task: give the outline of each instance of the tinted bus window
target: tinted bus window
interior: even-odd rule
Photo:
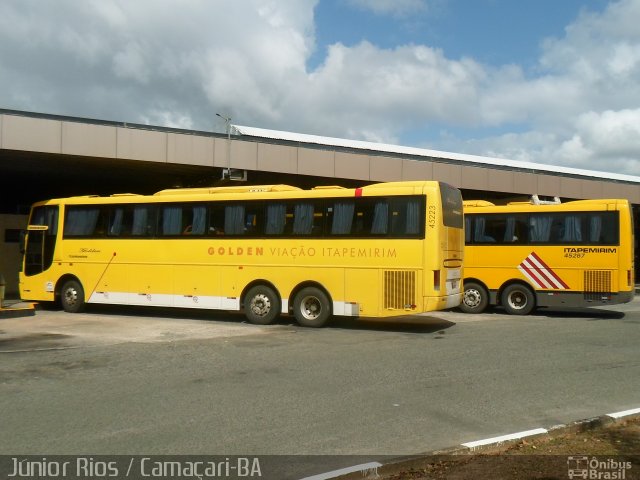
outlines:
[[[619,214],[615,212],[580,212],[546,213],[540,212],[527,214],[521,213],[509,214],[505,213],[491,214],[470,214],[465,217],[466,227],[465,238],[466,244],[500,244],[505,245],[512,244],[587,245],[619,245]]]
[[[442,183],[440,183],[441,202],[443,211],[443,222],[444,226],[458,228],[463,228],[463,202],[461,194],[459,190],[449,185]]]

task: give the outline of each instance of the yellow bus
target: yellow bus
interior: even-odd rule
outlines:
[[[437,181],[379,183],[360,188],[322,187],[306,190],[284,185],[248,186],[164,190],[150,196],[123,194],[106,197],[87,196],[45,201],[33,205],[26,238],[23,269],[20,275],[21,298],[38,301],[59,301],[67,312],[80,312],[86,303],[140,305],[243,311],[250,323],[269,324],[280,314],[292,313],[301,326],[322,327],[332,315],[359,317],[389,317],[455,307],[462,301],[461,278],[464,245],[462,200],[459,190]]]
[[[632,212],[629,202],[623,199],[584,200],[561,203],[557,200],[550,202],[541,202],[535,195],[530,202],[516,202],[501,206],[485,201],[464,201],[465,239],[464,296],[460,308],[466,313],[481,313],[489,305],[501,305],[510,314],[527,314],[537,307],[578,307],[617,304],[631,301],[634,295],[634,245]]]

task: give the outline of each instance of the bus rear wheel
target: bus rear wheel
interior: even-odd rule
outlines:
[[[267,286],[259,285],[251,288],[246,294],[244,304],[245,315],[249,322],[259,325],[269,325],[274,321],[280,312],[280,301],[278,296],[274,290]]]
[[[78,313],[83,311],[85,307],[85,303],[84,290],[81,284],[76,280],[68,280],[62,286],[60,298],[63,309],[67,312],[74,313]]]
[[[535,308],[535,298],[533,293],[530,288],[520,284],[514,284],[507,287],[502,294],[502,304],[508,314],[515,315],[527,315]]]
[[[464,283],[464,292],[462,301],[459,308],[465,313],[479,314],[485,310],[489,302],[487,290],[480,284],[473,282]]]
[[[297,322],[301,326],[318,328],[324,326],[330,317],[331,313],[331,306],[327,295],[320,289],[313,287],[306,287],[299,292],[294,296],[293,312]]]

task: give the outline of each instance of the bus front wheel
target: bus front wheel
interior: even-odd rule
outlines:
[[[75,313],[83,312],[85,305],[84,290],[81,284],[76,280],[68,280],[63,285],[61,291],[61,305],[66,312]]]
[[[530,288],[520,284],[514,284],[507,287],[502,294],[502,304],[508,314],[515,315],[527,315],[532,311],[535,306],[535,298],[533,293]]]
[[[331,308],[329,300],[326,294],[318,288],[312,287],[308,287],[303,289],[295,295],[293,308],[295,317],[298,323],[302,326],[318,328],[324,326],[328,320],[331,314]]]
[[[487,290],[480,284],[473,282],[464,283],[464,292],[462,302],[460,305],[460,309],[465,313],[479,314],[485,310],[489,302]]]
[[[244,304],[245,315],[251,323],[259,325],[269,325],[274,321],[280,312],[280,302],[278,296],[274,290],[269,287],[263,285],[259,285],[250,289],[246,294]]]

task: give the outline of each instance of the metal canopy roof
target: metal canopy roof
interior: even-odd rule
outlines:
[[[635,176],[598,171],[566,167],[498,158],[439,151],[419,148],[369,142],[280,131],[244,126],[232,125],[232,131],[240,135],[244,135],[253,137],[338,147],[395,154],[429,158],[439,158],[473,165],[494,166],[513,169],[564,175],[586,177],[640,184],[640,176]]]

